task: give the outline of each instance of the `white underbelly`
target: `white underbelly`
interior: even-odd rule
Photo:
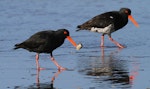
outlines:
[[[108,26],[104,28],[100,28],[92,27],[91,30],[93,32],[104,33],[108,34],[112,32],[113,32],[114,29],[112,28],[114,28],[112,24],[108,25]]]

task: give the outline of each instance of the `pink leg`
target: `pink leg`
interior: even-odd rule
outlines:
[[[37,70],[36,80],[36,84],[39,89],[40,86],[40,81],[39,77],[40,73],[40,70]]]
[[[67,69],[63,67],[58,64],[58,62],[54,59],[55,58],[51,56],[51,59],[54,64],[58,67],[58,70],[65,70]]]
[[[111,41],[120,48],[126,48],[124,46],[120,44],[112,38],[110,36],[109,39]]]
[[[40,68],[39,61],[39,54],[37,52],[36,57],[36,66],[38,70]]]
[[[44,70],[44,68],[40,68],[39,61],[39,54],[37,52],[36,57],[36,66],[38,70]]]
[[[104,36],[102,34],[101,39],[101,45],[99,46],[104,47]]]

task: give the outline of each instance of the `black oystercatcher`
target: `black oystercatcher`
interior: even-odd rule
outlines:
[[[54,58],[52,53],[54,49],[55,49],[60,46],[64,43],[65,38],[67,38],[73,45],[74,46],[79,50],[81,47],[81,44],[77,45],[69,35],[69,31],[65,29],[60,29],[56,31],[51,30],[43,31],[38,32],[33,35],[28,39],[21,43],[17,44],[16,44],[14,49],[22,48],[31,51],[29,52],[34,52],[38,53],[36,55],[36,65],[38,70],[40,70],[43,68],[40,68],[39,61],[38,62],[39,58],[39,53],[50,53],[51,59],[58,68],[59,70],[63,70],[66,68],[64,68],[57,63],[57,62]],[[80,47],[78,47],[79,45]]]
[[[94,17],[90,20],[86,22],[81,25],[79,25],[77,26],[78,30],[76,31],[83,30],[90,30],[90,31],[102,33],[101,40],[101,45],[99,46],[103,47],[104,45],[104,36],[106,33],[109,37],[110,42],[111,41],[120,48],[124,48],[124,46],[120,44],[111,37],[111,33],[116,31],[125,26],[128,22],[128,18],[132,21],[135,26],[137,27],[139,26],[138,24],[131,15],[131,10],[127,8],[121,8],[120,11],[114,11],[108,12],[98,15]]]

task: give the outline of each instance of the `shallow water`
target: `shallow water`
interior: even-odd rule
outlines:
[[[8,0],[1,0],[0,3],[0,60],[1,58],[0,67],[0,89],[150,89],[150,76],[149,78],[150,71],[150,60],[149,49],[150,39],[149,35],[150,31],[149,29],[150,19],[149,15],[150,11],[149,6],[150,1],[130,0],[123,1],[93,0],[62,0]],[[42,67],[46,68],[46,70],[38,71],[36,70],[35,59],[35,53],[31,53],[25,50],[21,49],[13,51],[14,44],[21,42],[36,32],[43,30],[52,29],[58,29],[60,28],[65,28],[69,30],[72,37],[78,43],[82,42],[84,46],[80,51],[76,51],[68,41],[67,41],[59,48],[54,51],[54,56],[59,63],[63,66],[69,69],[65,71],[58,71],[54,64],[50,60],[48,54],[40,54],[40,63]],[[105,38],[105,42],[106,48],[100,48],[100,34],[86,31],[75,32],[76,26],[86,21],[94,16],[107,11],[118,10],[122,7],[126,7],[131,8],[133,16],[139,24],[141,28],[136,28],[130,21],[125,27],[118,31],[112,34],[112,37],[127,47],[128,48],[121,49],[117,48],[109,41],[107,35]]]

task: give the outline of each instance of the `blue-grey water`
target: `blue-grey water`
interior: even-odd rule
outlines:
[[[150,37],[149,35],[150,31],[149,27],[150,21],[150,15],[149,17],[150,10],[149,5],[150,1],[148,0],[140,1],[142,0],[76,0],[0,0],[0,89],[149,89],[150,87],[150,48]],[[76,51],[74,47],[66,40],[64,44],[53,52],[55,59],[64,67],[68,68],[69,70],[59,72],[54,64],[51,62],[49,54],[40,54],[40,65],[47,70],[38,71],[36,70],[35,57],[35,53],[29,52],[25,50],[21,49],[17,50],[13,50],[14,45],[23,41],[36,32],[44,30],[56,30],[60,28],[65,28],[69,30],[70,34],[77,43],[81,43],[85,46],[79,51]],[[97,15],[107,11],[118,10],[122,7],[129,7],[132,11],[132,15],[141,27],[137,28],[129,21],[127,26],[116,32],[112,34],[113,38],[127,47],[123,49],[120,49],[114,46],[114,44],[109,41],[107,36],[105,36],[105,44],[109,47],[103,48],[99,48],[100,42],[100,38],[101,34],[84,31],[76,32],[76,26],[84,22]],[[53,85],[51,83],[54,78]]]

